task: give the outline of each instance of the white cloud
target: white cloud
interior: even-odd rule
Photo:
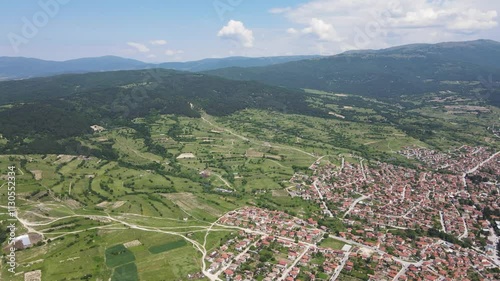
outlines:
[[[134,48],[138,51],[142,53],[146,53],[150,51],[150,49],[145,45],[140,43],[132,42],[128,42],[127,45]]]
[[[289,20],[292,26],[286,31],[299,44],[307,44],[314,47],[316,51],[330,50],[343,51],[350,49],[379,48],[410,43],[434,43],[438,41],[470,40],[479,38],[498,27],[500,7],[500,1],[482,0],[397,0],[391,1],[369,0],[309,0],[308,2],[291,8],[287,7],[272,9],[268,12],[283,16]],[[299,43],[297,35],[307,35],[310,40],[303,40]]]
[[[470,9],[463,12],[458,16],[454,20],[447,23],[447,28],[451,30],[457,30],[467,32],[473,32],[476,30],[481,30],[490,29],[498,26],[498,22],[496,19],[498,15],[497,11],[490,11],[484,12],[474,9]]]
[[[151,43],[149,44],[154,45],[166,45],[167,43],[167,41],[165,40],[154,40],[149,42]]]
[[[165,55],[170,56],[174,56],[179,55],[184,53],[184,51],[180,50],[171,50],[169,49],[165,51]]]
[[[253,31],[247,29],[241,21],[230,20],[227,25],[222,28],[218,33],[217,36],[221,38],[235,41],[239,43],[243,46],[249,48],[253,47],[254,41]]]
[[[316,36],[321,40],[324,41],[337,42],[342,40],[342,38],[340,38],[332,24],[327,23],[321,19],[313,18],[310,22],[309,26],[303,29],[301,33],[308,34],[312,34]]]

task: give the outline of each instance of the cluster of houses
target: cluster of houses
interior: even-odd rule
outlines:
[[[386,227],[409,228],[421,227],[425,230],[433,227],[458,237],[474,239],[481,230],[489,227],[489,222],[480,220],[484,208],[500,209],[500,196],[491,196],[499,193],[496,178],[500,171],[499,156],[487,161],[493,153],[484,148],[463,147],[449,155],[421,148],[408,148],[400,153],[409,157],[415,157],[428,167],[417,170],[379,162],[370,167],[360,164],[346,163],[342,169],[332,165],[320,167],[314,165],[314,176],[310,177],[298,173],[290,180],[297,187],[292,192],[306,200],[316,201],[321,208],[330,208],[324,212],[347,218],[345,222],[363,221],[363,225],[375,228]],[[492,181],[475,184],[470,179],[474,176]],[[445,167],[447,172],[436,171]],[[481,169],[473,169],[481,163]],[[463,176],[467,171],[472,172],[467,176]],[[357,200],[363,195],[363,200]]]
[[[323,209],[324,216],[342,217],[348,231],[336,233],[342,238],[359,246],[352,249],[335,250],[319,246],[327,230],[313,219],[302,219],[291,216],[283,212],[247,207],[230,212],[220,219],[219,223],[240,228],[238,237],[231,239],[207,257],[211,273],[227,280],[253,280],[258,277],[263,280],[327,280],[340,274],[344,276],[359,274],[360,262],[370,269],[369,280],[471,280],[471,276],[477,274],[485,280],[499,280],[500,275],[491,269],[498,268],[495,243],[499,240],[495,235],[495,221],[500,221],[500,217],[484,218],[483,210],[487,207],[494,211],[499,209],[498,178],[500,174],[499,155],[485,148],[464,147],[445,153],[422,148],[406,148],[399,153],[422,163],[416,169],[401,167],[385,163],[343,163],[341,168],[331,165],[312,164],[313,176],[296,173],[291,180],[295,187],[287,189],[291,195],[315,202]],[[426,237],[425,232],[436,230],[462,240],[467,239],[473,247],[465,248],[443,241],[436,237]],[[405,230],[420,229],[420,235],[407,237]],[[262,258],[263,253],[270,253],[274,256],[271,260]]]
[[[451,281],[455,280],[462,281],[469,281],[471,274],[475,273],[479,276],[481,276],[481,280],[498,280],[500,275],[489,272],[485,272],[485,269],[490,269],[495,268],[494,264],[483,256],[472,250],[444,242],[445,243],[435,243],[426,248],[420,255],[425,259],[420,266],[410,265],[405,273],[399,280],[423,280],[427,281],[440,280]]]
[[[283,212],[277,211],[273,211],[252,207],[246,207],[228,213],[218,220],[220,223],[232,226],[240,226],[264,234],[274,236],[286,237],[290,239],[294,239],[297,237],[298,240],[308,243],[315,243],[319,241],[323,238],[325,227],[318,229],[318,222],[310,218],[305,220],[291,216]]]
[[[313,274],[319,270],[329,278],[340,265],[340,261],[345,256],[345,251],[311,245],[300,242],[296,243],[285,237],[271,236],[255,234],[250,232],[240,231],[238,236],[227,241],[219,248],[209,254],[206,258],[210,264],[208,269],[210,273],[219,276],[220,279],[243,281],[241,280],[255,280],[258,275],[262,276],[262,280],[268,281],[281,280],[289,281],[300,280],[300,275],[305,276],[310,280],[325,280]],[[265,251],[272,252],[273,258],[262,262],[261,255]],[[353,269],[348,266],[347,266],[349,271]],[[320,263],[314,261],[320,260]]]
[[[417,241],[407,241],[403,238],[392,234],[386,229],[420,229],[427,231],[432,228],[460,239],[468,239],[477,250],[488,252],[489,258],[482,254],[480,259],[474,262],[492,264],[492,260],[496,258],[495,247],[499,240],[494,231],[495,223],[500,217],[493,217],[493,221],[483,219],[483,210],[487,208],[498,211],[500,207],[499,185],[500,165],[500,155],[486,148],[464,146],[447,153],[416,147],[405,148],[400,154],[422,163],[416,169],[401,167],[385,163],[343,163],[342,167],[313,164],[310,168],[314,171],[313,176],[296,173],[290,181],[295,187],[288,190],[291,195],[316,202],[324,211],[325,216],[331,214],[343,218],[346,225],[350,226],[347,232],[339,234],[345,238],[372,247],[385,250],[389,248],[394,256],[407,260],[417,260],[439,239],[422,237]],[[468,262],[470,266],[477,264]]]
[[[477,272],[487,280],[498,280],[500,275],[492,273],[496,265],[484,255],[473,249],[465,248],[434,238],[422,236],[415,239],[401,237],[385,231],[377,231],[373,229],[359,230],[349,229],[338,234],[346,239],[366,244],[367,247],[351,247],[346,245],[341,251],[318,245],[321,239],[318,235],[318,241],[311,243],[292,239],[289,235],[292,229],[305,226],[306,230],[313,234],[319,229],[313,227],[314,221],[305,221],[280,212],[248,207],[228,213],[220,221],[221,223],[242,228],[236,237],[230,239],[207,256],[210,273],[226,280],[254,280],[258,277],[264,281],[281,280],[291,281],[298,280],[328,280],[339,272],[345,276],[356,276],[360,268],[359,260],[363,261],[361,266],[370,269],[369,280],[392,280],[397,277],[397,280],[419,280],[423,281],[438,280],[457,280],[468,281],[472,273]],[[262,261],[261,256],[265,252],[272,252],[273,258]],[[376,243],[368,243],[367,236]],[[401,260],[408,261],[403,265]],[[349,258],[343,263],[343,258]],[[280,224],[277,220],[282,220]]]

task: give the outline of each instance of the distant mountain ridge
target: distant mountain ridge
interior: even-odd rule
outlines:
[[[371,50],[349,51],[339,55],[366,55],[371,54],[380,56],[385,55],[389,56],[399,54],[403,55],[422,56],[433,56],[438,58],[490,66],[499,67],[498,60],[500,57],[500,43],[492,40],[480,40],[461,42],[448,42],[433,44],[413,44],[393,47],[380,50]]]
[[[486,95],[492,104],[500,105],[500,82],[495,82],[500,79],[500,43],[489,40],[479,40],[466,42],[454,42],[435,44],[418,44],[402,46],[379,50],[352,51],[329,57],[291,62],[263,67],[241,68],[236,67],[207,71],[206,73],[236,80],[251,80],[273,85],[294,88],[307,88],[335,92],[342,92],[363,95],[377,98],[419,94],[449,89],[449,85],[445,86],[442,82],[449,81],[465,81],[477,83],[490,92]],[[454,90],[464,92],[470,91],[471,87],[457,85]],[[491,76],[493,81],[488,81]]]
[[[207,59],[189,62],[170,62],[157,64],[147,63],[141,61],[113,56],[102,56],[104,57],[84,58],[65,61],[50,61],[38,59],[21,57],[0,57],[0,80],[11,80],[50,76],[54,75],[95,72],[126,70],[137,70],[149,68],[161,68],[194,72],[205,71],[229,67],[251,67],[264,66],[312,58],[316,58],[319,56],[291,56],[269,57],[256,58],[246,57],[234,57],[215,59]]]
[[[20,79],[61,74],[70,73],[93,72],[109,71],[126,69],[135,70],[144,68],[148,66],[148,64],[135,60],[111,56],[104,56],[106,57],[92,58],[86,58],[64,61],[65,62],[49,61],[31,58],[17,57],[0,57],[0,79],[6,80],[9,79]]]

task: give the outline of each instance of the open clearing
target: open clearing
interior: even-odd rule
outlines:
[[[139,246],[143,244],[138,240],[134,240],[123,244],[125,248],[128,248],[126,249],[133,247]]]
[[[178,159],[194,159],[197,157],[192,153],[184,153],[180,154],[177,158]]]
[[[42,180],[43,178],[43,171],[39,170],[32,170],[31,172],[33,175],[35,179],[35,180],[39,181],[37,180]]]
[[[164,196],[169,199],[176,204],[185,211],[189,213],[196,210],[205,212],[217,217],[222,215],[222,212],[209,205],[205,203],[200,201],[196,196],[190,193],[175,193],[173,194],[164,194]]]
[[[323,240],[320,245],[323,247],[326,247],[331,248],[335,250],[340,250],[344,247],[345,243],[342,242],[334,239],[332,238],[327,238]]]

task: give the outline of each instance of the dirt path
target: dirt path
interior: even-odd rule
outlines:
[[[230,130],[219,125],[217,125],[212,122],[203,116],[202,119],[204,121],[213,127],[214,127],[220,130],[223,130],[232,135],[245,141],[260,145],[260,142],[253,140],[238,134]],[[272,147],[280,149],[291,150],[293,150],[315,158],[316,158],[316,155],[296,148],[294,147],[280,146],[272,145]]]
[[[235,190],[226,179],[224,179],[221,175],[214,172],[211,173],[213,174],[219,178],[226,186],[234,191]]]

